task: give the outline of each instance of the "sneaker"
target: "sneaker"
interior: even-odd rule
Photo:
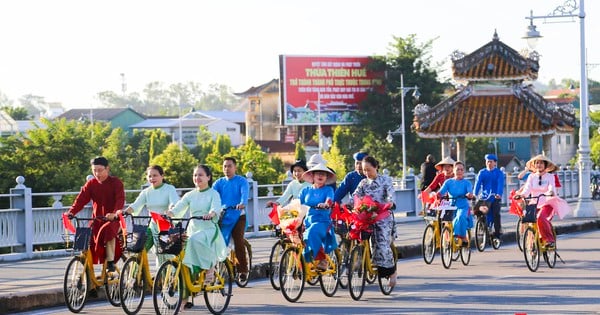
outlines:
[[[238,277],[239,277],[239,281],[242,282],[246,282],[248,279],[248,273],[240,273]]]
[[[107,271],[111,272],[115,272],[115,266],[113,261],[108,261],[107,264]]]
[[[186,302],[184,306],[184,309],[190,309],[194,306],[193,302]]]

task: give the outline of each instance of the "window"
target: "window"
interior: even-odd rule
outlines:
[[[228,127],[226,129],[227,132],[235,132],[236,130],[236,128]]]
[[[515,142],[513,141],[509,141],[508,144],[508,150],[511,151],[515,151]]]
[[[557,144],[561,144],[561,137],[559,134],[557,137]]]
[[[568,135],[567,134],[566,139],[565,141],[567,145],[570,145],[571,143],[571,137],[572,136]]]

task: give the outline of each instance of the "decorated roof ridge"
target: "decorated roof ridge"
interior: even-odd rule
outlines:
[[[531,53],[526,57],[501,41],[500,41],[496,31],[494,33],[493,40],[468,55],[463,52],[456,50],[451,54],[453,73],[454,77],[478,79],[485,77],[496,78],[505,78],[524,79],[528,77],[532,79],[537,78],[537,73],[539,69],[539,56],[535,53]],[[487,64],[481,64],[487,61]]]
[[[263,92],[272,93],[274,93],[278,91],[278,85],[279,79],[272,79],[272,80],[256,87],[252,87],[243,92],[236,93],[232,93],[235,95],[239,97],[257,96],[259,94]]]
[[[578,125],[575,117],[573,108],[571,104],[559,105],[548,101],[531,89],[531,86],[524,86],[521,84],[513,84],[511,87],[511,94],[504,96],[511,96],[517,98],[522,107],[534,114],[536,119],[540,122],[541,126],[545,128],[552,126],[556,126],[561,127],[565,126],[574,127]],[[413,109],[414,119],[410,128],[421,132],[426,130],[448,115],[458,106],[463,102],[472,97],[490,97],[493,95],[475,95],[474,89],[473,85],[469,85],[449,98],[443,101],[432,108],[425,104],[419,104]]]
[[[455,106],[471,96],[473,92],[473,87],[469,85],[463,89],[435,106],[433,108],[425,104],[417,104],[413,110],[414,118],[414,122],[418,123],[420,129],[425,129],[443,117],[452,110]],[[414,128],[414,124],[410,128]]]

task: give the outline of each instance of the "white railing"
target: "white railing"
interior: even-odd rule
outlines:
[[[17,186],[10,190],[10,194],[0,194],[0,200],[10,199],[10,207],[6,209],[0,209],[0,249],[11,253],[0,255],[0,261],[31,258],[35,256],[59,255],[58,251],[34,251],[34,246],[62,243],[63,226],[61,221],[63,212],[67,209],[69,205],[63,205],[62,200],[64,196],[77,194],[79,192],[44,192],[34,193],[24,185],[25,179],[21,175],[17,179]],[[275,187],[284,188],[285,184],[278,184],[260,185],[252,179],[252,174],[247,174],[250,190],[247,213],[248,225],[247,237],[256,237],[273,233],[263,228],[271,224],[267,214],[272,210],[266,207],[267,202],[276,200],[279,196],[273,193]],[[393,179],[396,194],[395,199],[397,207],[395,211],[409,215],[414,215],[420,208],[420,202],[417,198],[418,194],[418,178],[410,169],[403,185],[399,179]],[[558,172],[562,186],[559,191],[560,196],[569,201],[576,200],[578,193],[578,172],[568,170]],[[505,193],[503,197],[503,205],[507,203],[508,192],[513,189],[518,189],[521,185],[514,174],[507,174],[505,182]],[[51,207],[32,207],[32,199],[36,197],[51,197],[53,201]],[[476,175],[471,168],[466,174],[466,178],[474,182]],[[81,215],[88,216],[92,214],[89,204]],[[129,195],[141,192],[142,189],[126,190]],[[267,195],[259,196],[257,191],[262,188],[267,191]],[[177,189],[180,195],[192,188]]]

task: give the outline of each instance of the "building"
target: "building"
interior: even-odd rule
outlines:
[[[566,164],[575,154],[576,150],[574,129],[578,125],[572,104],[559,104],[545,99],[535,91],[531,82],[537,79],[539,67],[539,55],[534,52],[526,56],[522,55],[499,40],[496,31],[491,41],[468,55],[458,51],[453,53],[452,58],[453,77],[460,85],[456,93],[440,103],[432,107],[422,104],[416,106],[414,110],[414,119],[412,127],[420,137],[442,139],[442,156],[449,156],[452,145],[456,146],[458,160],[466,161],[465,137],[484,137],[501,139],[497,154],[514,154],[521,160],[526,160],[542,152],[558,164]],[[505,148],[503,139],[508,139]]]
[[[252,87],[245,91],[240,93],[234,93],[235,95],[243,98],[242,105],[246,112],[245,121],[246,128],[244,137],[253,139],[255,141],[280,141],[285,138],[282,134],[282,129],[280,125],[279,87],[279,79],[274,79],[266,83],[256,87]]]
[[[86,121],[94,122],[95,121],[100,121],[109,123],[112,128],[120,128],[126,131],[130,131],[130,126],[146,119],[146,117],[130,108],[88,108],[84,109],[71,109],[57,116],[56,119],[60,119]]]

